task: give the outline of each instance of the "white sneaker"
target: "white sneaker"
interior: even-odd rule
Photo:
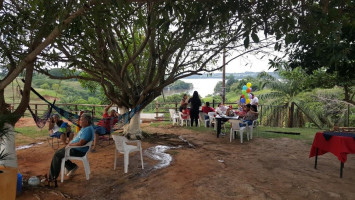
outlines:
[[[76,166],[66,174],[68,175],[66,176],[72,176],[78,168],[78,166]]]

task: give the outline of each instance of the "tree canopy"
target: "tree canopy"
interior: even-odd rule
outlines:
[[[323,71],[327,73],[327,80],[321,79],[318,86],[338,85],[344,87],[345,101],[355,104],[353,98],[355,94],[355,77],[354,73],[355,69],[355,5],[353,1],[343,1],[327,0],[325,1],[303,1],[298,3],[302,4],[301,9],[295,11],[298,20],[297,25],[293,30],[286,35],[285,42],[287,46],[288,58],[288,64],[293,68],[301,67],[309,74],[314,73],[319,75]]]
[[[269,29],[275,24],[271,17],[291,7],[276,2],[252,1],[242,1],[231,0],[227,1],[166,1],[142,4],[136,3],[126,3],[114,1],[109,4],[94,6],[93,12],[77,19],[62,36],[50,46],[53,50],[44,56],[42,61],[54,64],[59,61],[66,63],[67,74],[66,78],[76,78],[87,81],[94,81],[102,86],[106,95],[119,106],[132,108],[139,104],[146,105],[155,98],[160,95],[163,88],[177,80],[201,72],[212,71],[222,68],[216,63],[223,49],[229,50],[239,48],[244,50],[242,54],[270,45],[259,38],[257,32],[263,29],[266,34],[274,34],[277,29]],[[42,68],[36,69],[54,78],[62,78],[51,75]],[[82,73],[76,76],[77,71]]]

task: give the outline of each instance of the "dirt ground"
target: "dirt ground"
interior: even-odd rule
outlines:
[[[17,151],[19,169],[24,177],[23,193],[17,199],[126,199],[247,199],[355,199],[355,155],[348,155],[348,160],[345,164],[343,178],[339,178],[339,171],[340,163],[336,157],[330,153],[320,156],[318,160],[318,170],[314,169],[314,158],[308,158],[311,146],[303,141],[294,140],[286,138],[274,139],[265,139],[254,135],[253,139],[242,144],[237,140],[229,143],[229,136],[217,138],[212,128],[202,133],[169,125],[153,127],[143,122],[142,130],[151,134],[150,138],[143,139],[143,150],[160,145],[165,145],[173,148],[165,152],[172,156],[172,161],[168,167],[159,168],[162,163],[153,159],[144,152],[144,171],[140,167],[139,153],[131,153],[128,174],[123,173],[123,155],[119,155],[117,169],[113,171],[114,153],[114,144],[108,144],[108,141],[103,141],[95,153],[89,153],[89,159],[91,170],[90,180],[86,180],[82,163],[74,161],[80,166],[74,177],[65,177],[64,183],[59,183],[58,188],[50,188],[43,186],[31,187],[26,184],[26,180],[32,176],[42,176],[47,173],[54,151],[43,138],[36,141],[44,143],[30,148]],[[21,119],[16,126],[24,126],[32,124],[31,120]],[[178,138],[179,136],[188,141],[191,145]]]

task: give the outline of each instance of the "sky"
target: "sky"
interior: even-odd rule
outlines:
[[[260,72],[264,71],[269,72],[275,71],[273,69],[269,69],[268,60],[269,59],[271,59],[271,57],[266,56],[262,59],[258,59],[254,57],[256,56],[251,55],[253,56],[248,56],[248,58],[242,59],[237,59],[229,63],[226,67],[226,73],[242,73],[247,71],[252,72]]]

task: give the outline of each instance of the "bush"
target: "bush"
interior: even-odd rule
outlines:
[[[48,83],[42,83],[44,84],[40,85],[40,88],[43,89],[50,89],[50,87]]]

